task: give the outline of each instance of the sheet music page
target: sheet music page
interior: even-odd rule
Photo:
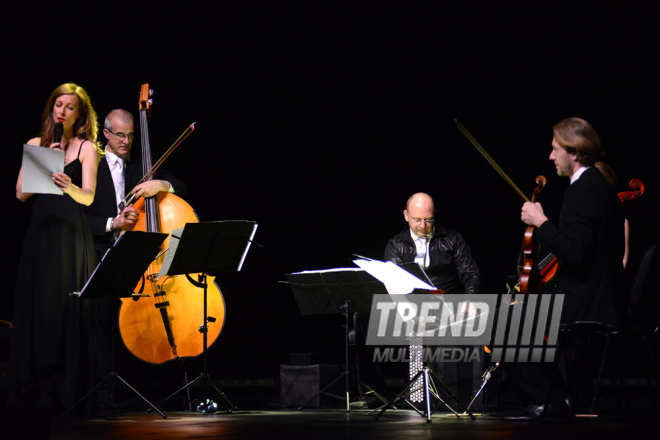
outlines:
[[[417,288],[432,290],[436,289],[435,288],[406,271],[392,262],[384,262],[376,260],[354,260],[355,264],[362,268],[385,285],[390,294],[408,294]]]
[[[179,243],[181,234],[184,228],[178,228],[171,231],[170,239],[168,244],[168,248],[165,255],[161,269],[158,275],[159,278],[167,274],[171,265]]]
[[[252,230],[251,234],[245,249],[238,266],[237,271],[240,271],[244,262],[251,245],[258,226],[259,225],[255,223]]]
[[[46,194],[63,195],[62,191],[52,180],[52,174],[56,172],[64,172],[64,152],[43,147],[24,144],[23,161],[22,187],[21,191],[25,193]]]
[[[312,270],[293,273],[292,274],[292,275],[303,274],[324,273],[338,272],[351,271],[355,272],[362,271],[364,270],[360,268],[356,268],[352,267],[353,268],[338,268],[319,270]]]

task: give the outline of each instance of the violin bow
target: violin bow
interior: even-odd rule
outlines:
[[[457,119],[453,119],[459,129],[477,149],[495,169],[523,201],[527,202],[531,200],[522,192],[502,169],[471,134]]]
[[[141,179],[138,184],[142,183],[150,179],[158,168],[159,168],[168,156],[194,131],[196,122],[193,122],[169,148],[144,176]],[[122,211],[125,207],[134,203],[137,199],[134,193],[129,193],[119,205],[119,210]]]

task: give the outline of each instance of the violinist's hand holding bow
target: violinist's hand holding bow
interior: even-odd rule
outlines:
[[[548,219],[544,214],[542,206],[539,202],[534,203],[530,202],[525,202],[522,208],[521,215],[521,220],[527,224],[532,226],[539,227],[546,221],[548,221]]]

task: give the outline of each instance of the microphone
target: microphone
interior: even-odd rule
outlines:
[[[61,122],[57,122],[54,127],[53,140],[54,143],[58,143],[62,141],[61,140],[63,132],[63,123]]]

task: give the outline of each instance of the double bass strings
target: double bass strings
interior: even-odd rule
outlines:
[[[196,122],[193,122],[179,137],[160,158],[148,171],[144,170],[145,174],[140,180],[138,184],[150,179],[155,172],[162,164],[169,155],[194,131]],[[119,210],[121,211],[126,207],[136,202],[138,198],[132,193],[130,193],[125,196],[123,201],[119,205]],[[142,141],[143,149],[145,144],[143,139]],[[143,150],[143,158],[145,152]]]

